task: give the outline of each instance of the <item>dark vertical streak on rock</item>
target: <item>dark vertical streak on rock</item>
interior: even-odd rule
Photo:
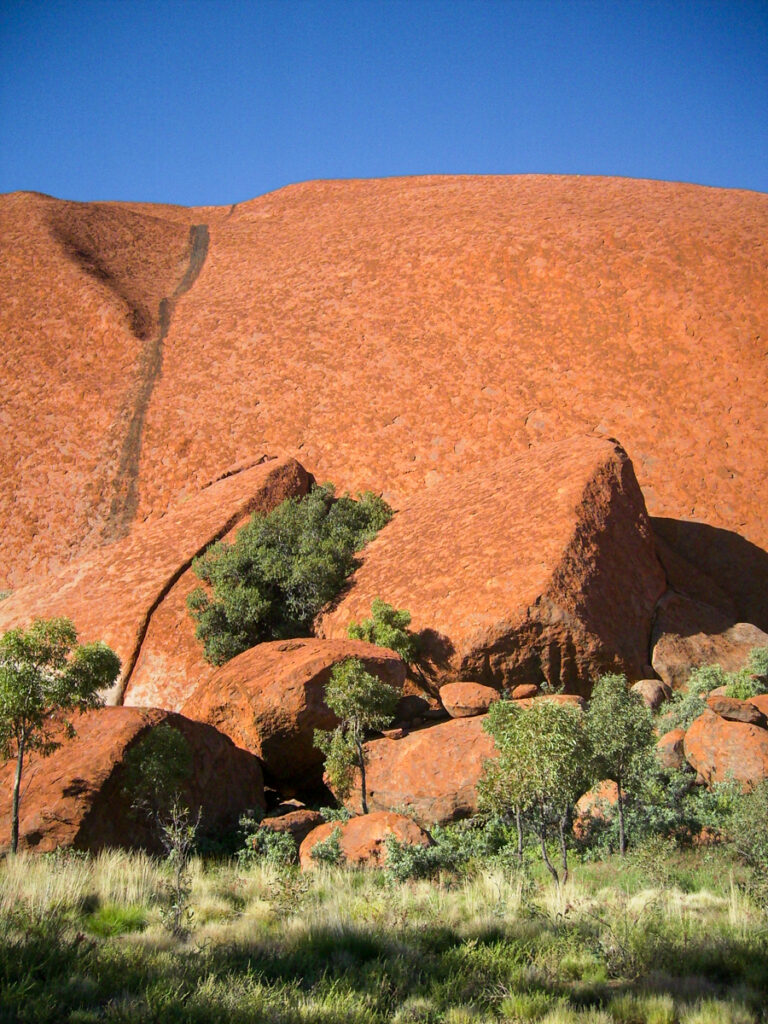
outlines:
[[[102,530],[102,541],[112,542],[125,536],[136,513],[139,498],[138,481],[143,432],[147,413],[155,384],[161,375],[163,358],[163,348],[176,302],[194,283],[205,261],[209,243],[208,225],[195,225],[190,228],[190,253],[188,266],[182,279],[171,296],[162,299],[159,304],[157,333],[146,341],[139,360],[138,381],[131,401],[130,418],[111,487],[110,508]]]

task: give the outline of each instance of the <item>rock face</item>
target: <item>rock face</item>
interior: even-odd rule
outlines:
[[[197,489],[220,469],[255,451],[288,452],[341,490],[383,489],[397,507],[437,481],[553,440],[593,430],[622,439],[633,460],[651,514],[676,528],[669,541],[693,563],[705,558],[712,578],[733,571],[733,592],[748,595],[736,618],[768,628],[764,341],[768,310],[768,197],[753,192],[614,178],[551,176],[465,176],[304,183],[235,206],[192,210],[142,204],[67,203],[30,193],[0,196],[0,376],[3,398],[0,462],[0,588],[18,588],[94,548],[117,529],[163,513],[184,488]],[[162,334],[160,307],[172,311]]]
[[[194,625],[184,604],[186,596],[199,582],[190,569],[193,558],[213,541],[233,532],[255,511],[266,512],[288,497],[305,493],[310,482],[306,471],[293,459],[282,459],[232,471],[156,519],[137,525],[124,540],[97,550],[43,582],[20,589],[0,604],[0,632],[17,625],[27,626],[33,617],[64,615],[73,619],[81,642],[102,639],[120,655],[122,666],[121,678],[110,697],[117,704],[125,697],[126,703],[178,709],[201,677],[209,676],[213,670],[203,659],[201,644],[194,638]]]
[[[481,775],[485,759],[495,756],[495,748],[492,738],[483,731],[481,716],[451,720],[413,732],[399,740],[374,739],[365,744],[368,761],[366,772],[368,806],[372,812],[406,807],[424,827],[469,816],[477,811],[477,782]],[[355,814],[361,811],[359,781],[346,804]]]
[[[64,845],[94,852],[109,846],[157,848],[157,839],[130,812],[130,800],[123,792],[123,760],[127,751],[152,728],[164,722],[176,729],[188,740],[192,755],[192,774],[181,795],[194,814],[202,808],[201,826],[204,830],[234,827],[242,810],[264,806],[262,773],[258,760],[210,727],[158,709],[109,707],[83,713],[75,718],[76,735],[47,758],[30,755],[23,775],[20,814],[20,847],[42,852]],[[11,783],[16,761],[8,761],[0,766],[0,849],[10,843]]]
[[[717,663],[726,671],[736,671],[743,667],[752,648],[768,646],[768,635],[751,623],[735,623],[715,608],[671,591],[660,600],[655,619],[652,640],[652,662],[654,670],[671,688],[683,687],[694,668]]]
[[[757,726],[726,720],[708,710],[693,722],[685,734],[684,749],[687,761],[708,783],[723,782],[732,778],[748,789],[768,776],[768,730]]]
[[[721,695],[706,697],[706,702],[711,711],[723,718],[730,721],[740,722],[765,728],[768,723],[764,714],[752,701],[736,699]]]
[[[647,679],[645,680],[640,680],[631,687],[632,691],[638,694],[648,708],[653,711],[657,710],[665,700],[670,699],[672,691],[668,685],[658,680]]]
[[[340,831],[339,846],[345,860],[350,865],[375,867],[386,863],[386,839],[390,834],[403,844],[427,846],[431,844],[430,836],[409,818],[399,814],[387,812],[379,812],[355,817],[344,823],[329,822],[316,827],[302,842],[299,853],[301,866],[305,871],[317,865],[312,856],[312,851],[318,843],[329,838],[336,828]]]
[[[260,828],[275,832],[289,833],[299,847],[307,835],[323,823],[321,812],[307,809],[300,809],[278,816],[265,818],[260,824]]]
[[[684,748],[685,730],[678,728],[665,733],[658,741],[656,745],[657,758],[663,767],[673,770],[679,770],[683,768],[686,762]]]
[[[411,500],[361,554],[361,565],[335,608],[319,620],[318,631],[329,637],[343,636],[349,623],[368,615],[375,596],[412,612],[411,629],[419,633],[433,681],[461,678],[500,688],[545,680],[551,685],[588,693],[591,679],[602,670],[624,670],[633,678],[643,677],[653,608],[667,584],[656,555],[643,500],[629,459],[618,444],[592,436],[536,447],[523,457],[500,460],[493,467],[463,473]]]
[[[315,786],[322,782],[323,755],[313,744],[314,730],[335,728],[339,721],[324,702],[324,692],[334,666],[351,657],[359,658],[368,671],[396,689],[402,688],[406,666],[394,652],[355,640],[326,640],[310,638],[263,643],[241,654],[220,668],[195,691],[184,706],[184,715],[214,726],[232,739],[237,745],[259,755],[273,780]]]
[[[587,819],[592,818],[602,820],[610,820],[618,803],[618,786],[614,780],[603,780],[592,789],[582,795],[575,805],[574,833],[578,836],[585,835],[587,828]]]
[[[494,688],[471,682],[453,682],[440,687],[440,700],[452,718],[470,717],[486,713],[491,704],[500,699],[500,693]]]

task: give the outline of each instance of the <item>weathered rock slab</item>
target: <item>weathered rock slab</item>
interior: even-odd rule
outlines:
[[[635,680],[645,675],[652,612],[667,583],[656,554],[643,500],[630,460],[618,444],[593,436],[536,446],[523,456],[498,460],[493,466],[466,471],[410,500],[362,553],[361,564],[336,607],[318,620],[320,635],[343,637],[350,622],[367,616],[375,596],[412,612],[412,629],[420,634],[426,666],[435,686],[458,677],[503,689],[522,683],[565,685],[571,691],[589,693],[592,679],[602,671],[621,670]]]
[[[732,778],[746,790],[768,777],[768,730],[753,725],[726,720],[708,710],[693,722],[685,734],[684,749],[687,761],[708,784],[727,781]]]
[[[440,688],[440,699],[448,714],[453,718],[470,717],[486,713],[492,704],[500,699],[500,692],[492,687],[470,682],[455,682],[446,684]]]

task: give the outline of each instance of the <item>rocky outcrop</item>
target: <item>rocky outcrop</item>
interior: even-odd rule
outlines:
[[[159,517],[136,526],[124,540],[97,550],[71,565],[56,576],[18,590],[0,604],[0,631],[19,625],[27,626],[33,617],[67,616],[74,621],[81,642],[104,640],[122,659],[121,677],[110,696],[110,701],[178,709],[200,679],[214,671],[203,659],[202,646],[194,637],[194,625],[184,604],[186,596],[198,582],[189,568],[193,559],[212,542],[236,530],[254,511],[267,512],[286,498],[307,492],[309,477],[303,468],[292,459],[273,460],[232,472],[184,500]]]
[[[652,679],[639,680],[639,681],[632,685],[631,690],[639,696],[643,702],[650,710],[655,711],[659,708],[664,701],[670,699],[672,692],[671,688],[666,684],[658,680]]]
[[[425,846],[432,844],[429,835],[412,820],[400,814],[388,812],[375,812],[352,818],[346,822],[331,822],[323,824],[313,830],[302,842],[299,853],[301,866],[305,870],[315,867],[317,862],[312,858],[312,850],[321,842],[325,841],[337,830],[340,850],[344,861],[349,865],[361,867],[377,867],[386,863],[386,838],[392,836],[401,843]]]
[[[365,744],[367,760],[366,773],[368,807],[372,810],[381,811],[404,807],[425,827],[472,815],[478,808],[476,787],[486,759],[495,756],[495,746],[490,736],[482,730],[483,717],[470,717],[451,720],[413,732],[397,740],[384,738],[371,740]],[[345,804],[355,813],[361,812],[359,781]]]
[[[705,665],[718,664],[727,672],[736,671],[742,668],[750,651],[756,647],[768,646],[768,635],[751,623],[737,623],[713,607],[670,590],[661,600],[656,611],[652,639],[652,665],[658,676],[672,688],[677,689],[684,686],[693,670]]]
[[[707,711],[693,722],[685,734],[684,745],[686,760],[708,784],[727,781],[731,778],[747,789],[768,777],[768,730],[754,725],[728,721],[711,711]]]
[[[272,779],[280,783],[290,782],[311,787],[322,784],[323,754],[313,744],[315,729],[334,729],[339,721],[324,702],[324,692],[334,666],[351,657],[359,658],[368,671],[396,689],[402,688],[406,666],[394,652],[359,641],[303,638],[261,644],[241,654],[220,668],[194,692],[184,706],[184,714],[214,726],[230,737],[238,745],[260,757]]]
[[[306,837],[324,822],[321,812],[304,808],[295,810],[281,815],[266,817],[260,824],[260,829],[281,833],[288,833],[299,848]]]
[[[711,695],[706,698],[706,703],[712,712],[729,721],[740,722],[765,728],[768,724],[765,715],[753,701],[736,699],[721,695]]]
[[[455,682],[446,684],[440,688],[439,698],[446,710],[452,718],[470,717],[487,713],[491,704],[501,699],[499,691],[491,687],[469,682]]]
[[[685,730],[677,727],[661,736],[656,745],[656,751],[657,757],[662,767],[672,770],[680,770],[684,768],[686,761],[684,748]]]
[[[75,716],[76,736],[71,740],[62,736],[62,745],[46,759],[34,754],[28,758],[23,776],[20,815],[20,847],[45,853],[63,845],[94,852],[109,846],[158,848],[157,836],[131,809],[131,794],[124,791],[124,755],[150,730],[163,723],[179,731],[187,739],[192,755],[192,775],[182,788],[181,797],[194,816],[201,810],[200,826],[203,831],[233,828],[243,810],[264,808],[263,780],[258,758],[238,748],[213,728],[158,709],[106,707]],[[15,760],[0,765],[0,849],[10,843],[11,783]]]
[[[375,596],[411,612],[413,629],[422,639],[423,661],[435,684],[458,678],[504,689],[522,683],[565,685],[568,690],[589,693],[592,678],[605,670],[622,670],[635,680],[649,674],[646,665],[652,612],[666,584],[655,550],[642,496],[626,453],[614,442],[591,436],[532,448],[525,456],[500,460],[493,466],[463,473],[409,501],[361,554],[361,564],[335,608],[320,618],[317,631],[332,638],[344,635],[349,623],[367,616]]]

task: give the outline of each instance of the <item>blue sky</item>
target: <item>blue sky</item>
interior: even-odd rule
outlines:
[[[238,202],[299,180],[444,173],[559,173],[604,174],[694,182],[768,192],[768,0],[643,0],[249,0],[44,0],[4,0],[0,6],[0,192],[29,188],[69,199],[125,199],[199,205]]]

